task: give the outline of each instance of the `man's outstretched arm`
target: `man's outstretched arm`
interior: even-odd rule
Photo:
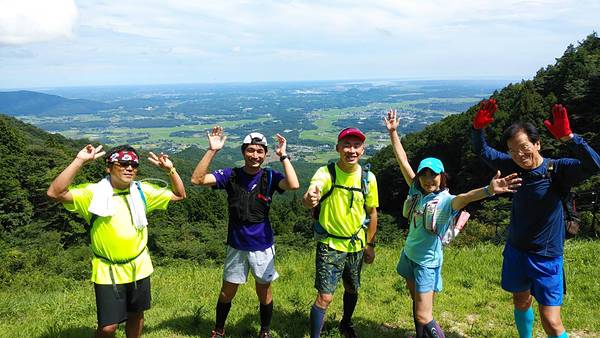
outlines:
[[[213,186],[216,184],[216,179],[214,175],[208,172],[209,166],[219,150],[221,150],[227,137],[223,135],[223,129],[219,126],[215,126],[210,134],[207,132],[207,136],[209,143],[209,148],[206,152],[203,157],[197,165],[192,175],[191,179],[192,185]]]
[[[93,147],[90,143],[80,150],[76,157],[52,182],[47,191],[47,196],[54,200],[63,203],[68,202],[72,202],[73,198],[71,194],[68,190],[68,186],[72,183],[74,178],[81,168],[88,162],[103,156],[105,152],[101,150],[103,146]]]

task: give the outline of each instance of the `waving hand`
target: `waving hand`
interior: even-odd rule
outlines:
[[[563,140],[567,137],[571,136],[572,132],[566,108],[560,104],[555,104],[552,109],[553,123],[548,120],[544,120],[544,124],[556,139]]]
[[[480,107],[473,120],[473,127],[476,129],[483,129],[492,122],[494,121],[493,116],[497,109],[496,99],[490,99],[488,100],[484,100],[480,103]]]
[[[209,149],[214,150],[219,150],[223,148],[227,136],[224,136],[223,132],[223,128],[220,126],[215,126],[209,134],[207,131],[207,136],[209,144]]]

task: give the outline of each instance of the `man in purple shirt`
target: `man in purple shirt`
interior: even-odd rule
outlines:
[[[248,273],[251,271],[255,280],[256,292],[260,302],[261,338],[270,337],[270,325],[273,309],[271,282],[279,277],[274,268],[274,250],[273,231],[268,216],[271,198],[275,191],[295,190],[299,188],[299,183],[294,169],[286,152],[286,139],[278,133],[276,136],[279,144],[275,151],[283,165],[285,176],[274,170],[260,168],[267,155],[267,139],[261,133],[251,133],[244,138],[241,148],[244,159],[244,166],[240,168],[223,168],[208,174],[209,166],[217,152],[223,148],[226,139],[221,126],[215,126],[208,135],[209,147],[193,173],[191,180],[193,184],[212,187],[226,190],[228,197],[229,220],[227,242],[228,246],[224,269],[223,281],[216,309],[216,324],[210,336],[216,338],[225,336],[224,331],[225,322],[239,285],[247,281]]]

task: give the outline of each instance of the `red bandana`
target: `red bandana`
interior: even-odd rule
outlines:
[[[132,151],[127,151],[123,150],[125,151],[120,151],[116,153],[114,153],[107,159],[107,163],[111,163],[125,161],[132,161],[136,163],[140,163],[137,155]]]

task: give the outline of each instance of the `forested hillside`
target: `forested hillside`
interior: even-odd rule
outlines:
[[[78,150],[89,142],[85,140],[71,141],[57,134],[50,134],[11,117],[0,115],[0,164],[4,168],[0,184],[0,252],[4,258],[0,263],[0,283],[8,283],[14,273],[36,269],[76,278],[87,278],[89,274],[89,241],[87,225],[79,218],[46,197],[46,191],[53,178],[72,161]],[[189,259],[199,261],[223,257],[227,220],[226,199],[224,193],[199,187],[191,187],[188,183],[192,171],[203,152],[195,147],[173,157],[174,162],[186,183],[188,199],[170,206],[167,212],[158,212],[150,217],[151,228],[149,240],[150,249],[158,260]],[[287,193],[290,197],[277,199],[272,209],[272,218],[281,244],[286,245],[300,245],[311,242],[305,238],[310,236],[308,214],[301,206],[294,193]],[[75,183],[97,181],[105,174],[103,161],[95,161],[85,166],[76,179]],[[139,172],[140,179],[167,179],[167,175],[144,160]],[[241,159],[232,154],[221,154],[212,167],[231,165],[233,161]]]
[[[563,56],[557,59],[555,63],[539,70],[533,79],[510,85],[493,94],[498,103],[499,108],[495,116],[495,120],[487,130],[487,137],[490,144],[500,150],[506,150],[505,145],[499,143],[502,131],[512,123],[520,120],[529,121],[535,124],[541,133],[542,155],[549,157],[568,157],[569,154],[565,146],[554,140],[543,124],[543,120],[550,118],[550,110],[553,104],[560,103],[567,107],[573,131],[583,136],[594,149],[600,150],[600,38],[594,32],[576,46],[572,45],[568,46]],[[420,132],[411,134],[402,139],[412,165],[416,166],[421,159],[428,156],[440,157],[451,177],[450,186],[452,192],[458,193],[486,184],[494,174],[472,153],[470,139],[471,121],[479,106],[474,106],[464,113],[450,116],[437,123],[430,125]],[[379,180],[381,210],[397,215],[408,188],[404,182],[394,158],[392,149],[388,146],[373,157],[372,161]],[[593,182],[600,182],[597,175],[579,189],[586,189],[594,186]]]
[[[15,273],[40,270],[70,278],[84,279],[89,277],[88,230],[83,221],[46,197],[46,190],[52,180],[88,141],[67,139],[57,134],[50,134],[11,117],[0,115],[0,162],[3,172],[0,182],[0,256],[0,284],[9,285]],[[600,148],[600,38],[593,33],[576,46],[569,46],[562,57],[554,64],[539,70],[534,79],[511,85],[493,94],[500,106],[495,121],[487,132],[491,145],[503,148],[498,142],[502,130],[514,121],[521,119],[534,122],[541,130],[544,156],[568,156],[566,150],[546,132],[542,123],[554,103],[562,103],[569,109],[573,131],[584,136],[595,149]],[[222,257],[225,251],[227,214],[225,193],[187,185],[188,200],[173,205],[165,212],[158,212],[150,217],[149,246],[157,263],[181,259],[204,261]],[[403,139],[413,166],[424,156],[436,156],[442,159],[451,177],[451,190],[456,193],[487,183],[493,174],[472,153],[469,139],[470,123],[477,107],[473,107],[464,113],[451,116]],[[398,214],[407,190],[389,146],[370,159],[378,178],[381,208],[379,242],[390,242],[401,238]],[[312,247],[311,221],[307,211],[300,206],[301,191],[285,193],[289,198],[276,198],[270,214],[281,247]],[[466,239],[479,237],[477,224],[484,223],[501,224],[506,215],[494,210],[499,202],[491,201],[478,210],[479,222],[471,222]],[[203,150],[191,148],[172,157],[186,184]],[[75,183],[98,180],[105,174],[102,160],[85,166]],[[146,162],[140,169],[140,177],[166,179],[166,175]],[[213,168],[231,164],[241,159],[238,154],[225,152],[217,157]],[[315,170],[315,165],[295,162],[301,181],[306,183]],[[585,189],[600,181],[597,175],[579,189]]]

